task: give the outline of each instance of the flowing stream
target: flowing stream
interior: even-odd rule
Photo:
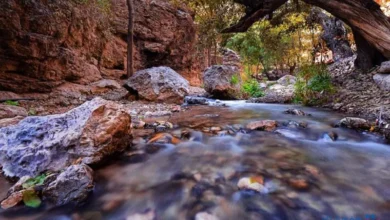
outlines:
[[[148,144],[140,143],[114,160],[108,165],[95,168],[95,176],[96,184],[94,192],[83,207],[74,207],[70,206],[53,209],[42,207],[36,210],[23,207],[15,210],[0,211],[0,219],[88,219],[92,220],[105,219],[122,220],[129,219],[222,219],[259,219],[274,220],[294,219],[298,220],[323,219],[390,219],[390,148],[380,136],[332,126],[345,116],[332,112],[318,109],[287,105],[251,104],[240,101],[222,102],[228,106],[188,106],[185,110],[170,117],[159,119],[168,121],[179,126],[166,132],[181,138],[180,143],[166,144],[159,150],[143,153]],[[242,128],[249,122],[266,119],[279,122],[275,132],[260,131],[246,132]],[[263,177],[263,187],[260,192],[237,187],[239,180],[247,177]],[[289,108],[298,108],[312,116],[299,116],[282,113]],[[0,180],[2,197],[10,186],[6,181]],[[306,128],[298,125],[305,124]]]

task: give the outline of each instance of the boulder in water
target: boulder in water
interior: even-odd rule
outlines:
[[[274,131],[277,125],[277,122],[273,120],[263,120],[261,121],[257,121],[251,122],[245,127],[249,130],[261,130],[270,131]]]
[[[341,119],[339,125],[342,127],[348,127],[346,128],[356,129],[369,130],[371,126],[370,127],[370,123],[366,120],[361,118],[351,117],[348,117]]]
[[[136,72],[133,76],[128,79],[124,86],[129,92],[134,94],[140,99],[151,101],[155,101],[160,102],[181,104],[183,101],[185,96],[189,95],[189,82],[172,69],[168,67],[155,67],[153,68],[147,69]]]
[[[185,98],[185,103],[189,105],[208,105],[209,103],[208,99],[203,97],[195,97],[189,96]]]
[[[121,105],[100,98],[96,98],[64,114],[34,117],[27,117],[18,124],[0,129],[0,162],[5,175],[10,177],[35,176],[44,171],[58,171],[63,169],[74,162],[80,160],[86,164],[91,164],[99,162],[107,156],[115,152],[121,151],[125,149],[131,141],[131,135],[130,130],[131,118],[129,114],[125,112]]]
[[[303,110],[295,109],[289,109],[283,112],[286,114],[296,115],[299,116],[310,116],[310,114],[308,114],[302,111]]]
[[[240,99],[240,87],[241,82],[240,75],[238,69],[232,66],[224,65],[216,65],[208,68],[203,74],[203,79],[205,90],[215,98],[232,100],[230,99]]]

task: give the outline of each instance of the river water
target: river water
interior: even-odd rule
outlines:
[[[166,132],[181,138],[180,143],[166,144],[160,150],[146,151],[148,145],[141,143],[112,161],[110,165],[95,168],[96,185],[93,193],[85,205],[81,207],[70,206],[47,210],[44,206],[37,210],[22,207],[14,210],[0,211],[0,219],[97,219],[164,219],[196,219],[200,220],[227,219],[259,219],[274,220],[294,219],[298,220],[325,219],[390,219],[390,148],[380,136],[332,126],[345,116],[325,110],[288,105],[251,104],[240,101],[221,102],[227,106],[190,106],[168,118],[158,119],[171,122],[178,127]],[[246,132],[242,128],[249,122],[265,119],[276,120],[278,124],[277,130],[273,132],[260,131]],[[237,187],[241,178],[263,178],[263,187],[260,192]],[[312,116],[299,116],[282,113],[289,108],[299,108]],[[0,188],[3,194],[9,186],[2,180]],[[306,124],[306,128],[300,127],[299,123]],[[336,134],[337,140],[330,138]],[[152,137],[146,136],[146,140]]]

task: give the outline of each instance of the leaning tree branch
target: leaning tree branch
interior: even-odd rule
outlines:
[[[259,21],[265,17],[266,16],[271,14],[280,7],[288,1],[289,0],[264,0],[260,1],[256,1],[260,3],[256,4],[257,8],[249,10],[247,10],[246,14],[243,18],[242,17],[238,23],[222,31],[222,33],[226,33],[243,32],[247,31],[255,22]],[[254,1],[244,1],[242,0],[237,2],[249,8],[252,6]]]

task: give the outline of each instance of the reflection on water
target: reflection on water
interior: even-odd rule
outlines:
[[[2,219],[219,219],[295,219],[299,220],[314,219],[364,218],[368,214],[379,219],[390,219],[390,159],[390,149],[379,137],[350,130],[332,127],[343,116],[330,112],[309,108],[299,108],[313,115],[309,117],[288,115],[283,113],[290,105],[247,104],[242,102],[226,102],[228,107],[193,106],[167,120],[180,127],[169,132],[174,136],[183,137],[181,143],[164,148],[156,153],[150,154],[143,153],[144,145],[135,146],[135,152],[128,152],[111,165],[98,169],[95,176],[97,183],[94,193],[84,207],[68,207],[43,211],[44,207],[37,211],[26,209],[2,212]],[[275,132],[263,132],[259,131],[247,133],[241,127],[251,120],[271,119],[277,120],[279,125]],[[237,183],[242,177],[264,177],[264,190],[260,192],[238,188]],[[206,127],[221,127],[224,132],[219,131],[218,136],[200,132]],[[330,137],[330,132],[338,134],[336,142]],[[305,122],[306,128],[294,125]]]

